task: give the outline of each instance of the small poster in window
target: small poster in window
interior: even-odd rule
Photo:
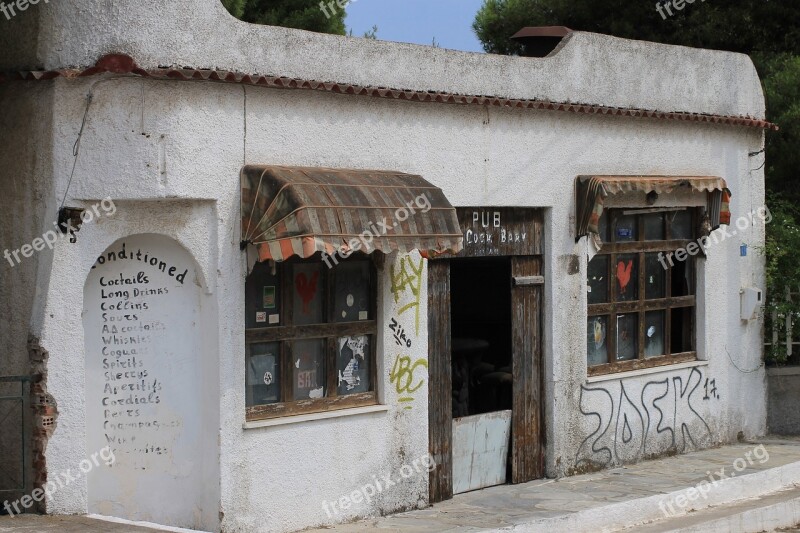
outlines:
[[[263,286],[263,308],[268,309],[274,309],[276,305],[276,300],[275,293],[276,295],[276,290],[275,286]]]
[[[265,312],[257,312],[256,315],[256,322],[259,323],[263,323],[267,322],[267,313]]]

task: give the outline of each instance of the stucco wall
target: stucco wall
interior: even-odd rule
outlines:
[[[32,317],[37,295],[47,289],[52,253],[47,251],[26,257],[21,252],[21,247],[51,228],[56,219],[57,207],[51,176],[50,138],[52,103],[52,91],[47,87],[35,84],[25,84],[16,88],[0,86],[0,181],[0,187],[6,212],[0,225],[0,292],[0,376],[31,375],[32,368],[27,345],[29,334],[35,333]],[[20,443],[23,429],[22,407],[7,401],[0,403],[2,414],[0,424],[0,469],[7,473],[0,488],[9,489],[22,485],[22,469],[26,470],[28,480],[34,478],[29,463],[25,466]],[[1,384],[0,396],[16,396],[23,390],[20,382]],[[31,434],[26,434],[26,447],[31,448]],[[24,414],[30,422],[34,411],[29,410]]]
[[[747,438],[765,432],[764,371],[740,372],[759,368],[759,322],[740,323],[738,288],[744,285],[764,286],[761,260],[752,250],[763,238],[763,227],[754,228],[713,248],[700,264],[698,333],[699,353],[708,365],[597,383],[586,383],[586,346],[585,247],[574,242],[573,179],[579,174],[671,174],[724,176],[733,192],[733,217],[763,204],[761,161],[747,154],[761,149],[761,131],[646,120],[396,102],[353,97],[207,83],[163,82],[128,79],[46,81],[55,103],[54,144],[55,190],[63,190],[73,142],[84,110],[84,96],[91,86],[95,95],[68,204],[83,204],[110,195],[118,203],[118,214],[81,230],[77,244],[58,243],[49,288],[36,299],[42,309],[42,343],[51,353],[51,389],[64,409],[47,455],[55,471],[74,467],[86,454],[83,402],[83,338],[77,313],[87,272],[100,251],[126,234],[151,232],[169,235],[191,251],[206,278],[205,285],[218,309],[219,396],[221,513],[227,531],[283,531],[415,506],[427,502],[427,476],[416,476],[343,515],[328,517],[322,506],[398,468],[427,452],[427,386],[418,389],[412,410],[402,409],[390,372],[398,354],[415,360],[427,358],[425,288],[422,283],[419,333],[409,353],[399,353],[387,329],[390,318],[405,302],[395,302],[390,273],[406,258],[390,257],[381,275],[380,397],[389,411],[273,427],[244,429],[244,351],[242,323],[245,259],[239,251],[238,172],[243,163],[257,163],[391,169],[420,174],[442,188],[454,205],[498,205],[546,207],[544,336],[548,475],[563,475],[589,460],[608,465],[672,449],[671,433],[659,432],[652,401],[662,410],[678,401],[678,414],[659,426],[674,425],[675,448],[734,440],[741,430]],[[87,500],[85,484],[79,482],[55,494],[47,507],[50,512],[84,512]],[[571,254],[581,255],[581,275],[567,275],[567,262]],[[718,398],[703,400],[705,378],[715,379]],[[628,417],[630,433],[616,431],[620,413]],[[739,258],[739,241],[750,244],[749,257]],[[617,455],[610,460],[594,456],[602,447]]]

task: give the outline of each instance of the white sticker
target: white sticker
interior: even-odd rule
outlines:
[[[274,382],[272,373],[268,371],[264,375],[264,382],[266,385],[270,385]]]
[[[256,315],[256,322],[259,323],[263,323],[267,322],[267,313],[265,312],[257,312]]]
[[[274,314],[269,316],[269,324],[278,324],[279,322],[279,314]]]
[[[348,294],[347,297],[347,305],[348,307],[352,307],[354,303],[354,297],[352,294]]]
[[[359,314],[359,320],[367,320],[368,318],[368,312],[366,311],[360,311]]]

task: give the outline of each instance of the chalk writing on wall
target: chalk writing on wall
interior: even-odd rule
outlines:
[[[650,381],[639,387],[634,380],[610,382],[601,386],[581,387],[580,402],[580,412],[588,419],[592,420],[590,433],[579,446],[575,458],[575,468],[594,467],[603,467],[635,461],[648,456],[674,451],[681,453],[711,444],[713,437],[709,425],[697,409],[697,402],[704,399],[703,374],[699,368],[692,368],[687,373]],[[710,399],[712,390],[717,394],[714,380],[707,381]]]
[[[85,282],[83,320],[85,343],[87,449],[96,450],[109,445],[117,458],[112,468],[94,470],[87,475],[89,511],[139,520],[146,518],[163,523],[191,523],[199,505],[206,505],[203,458],[214,438],[203,418],[210,378],[203,354],[202,294],[194,261],[190,254],[171,239],[156,235],[138,235],[118,241],[100,256]],[[172,495],[169,506],[146,495],[156,489]]]

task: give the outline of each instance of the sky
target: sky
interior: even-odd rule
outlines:
[[[348,30],[352,29],[354,36],[361,36],[375,25],[378,25],[377,39],[430,45],[435,38],[440,47],[465,51],[484,52],[471,27],[478,9],[483,4],[483,0],[352,0],[347,7],[346,23]]]

